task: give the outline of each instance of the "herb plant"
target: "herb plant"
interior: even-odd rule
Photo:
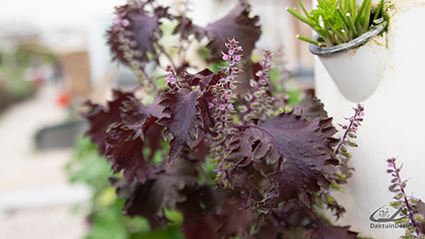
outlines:
[[[407,196],[405,190],[407,184],[407,180],[402,180],[400,176],[400,172],[403,165],[399,167],[396,166],[396,159],[394,158],[387,159],[388,165],[387,173],[391,174],[392,177],[391,184],[389,187],[389,191],[397,194],[394,197],[395,201],[391,202],[390,205],[396,209],[401,209],[400,214],[401,218],[395,221],[400,225],[406,229],[406,234],[400,238],[407,239],[421,239],[425,238],[425,203],[418,199],[412,196]]]
[[[351,170],[347,164],[350,157],[347,148],[358,146],[352,141],[363,118],[363,106],[359,105],[354,109],[354,115],[348,119],[348,125],[341,125],[344,131],[341,139],[334,138],[337,130],[318,99],[307,97],[297,105],[287,105],[286,92],[275,92],[278,88],[269,74],[275,69],[272,53],[265,49],[262,61],[257,63],[251,62],[250,55],[261,34],[257,16],[249,17],[250,9],[246,1],[240,1],[230,13],[223,18],[205,27],[196,26],[186,15],[186,5],[174,16],[168,7],[159,6],[154,0],[143,1],[134,1],[116,8],[116,17],[108,33],[108,42],[115,60],[131,68],[139,79],[141,85],[132,92],[113,91],[114,98],[105,106],[86,102],[87,109],[83,114],[90,124],[87,134],[110,163],[112,171],[118,175],[109,179],[112,185],[117,188],[117,195],[126,199],[123,213],[131,217],[139,216],[147,220],[152,231],[159,227],[166,229],[170,221],[164,211],[179,211],[183,217],[181,228],[185,238],[279,238],[288,237],[301,238],[306,231],[307,238],[356,238],[358,233],[350,231],[348,227],[334,226],[319,216],[316,209],[326,206],[338,218],[346,211],[331,195],[331,190],[339,190],[350,176]],[[206,46],[209,52],[206,62],[218,65],[218,70],[205,69],[190,73],[189,69],[195,68],[186,56],[189,45],[205,37],[210,41]],[[176,26],[171,34],[179,38],[169,50],[160,42],[167,22]],[[145,89],[149,94],[141,98],[136,96],[139,89]],[[303,228],[300,236],[295,228]]]
[[[372,0],[364,0],[360,8],[357,10],[356,0],[319,0],[318,3],[317,8],[308,13],[301,1],[302,0],[298,0],[305,15],[302,15],[300,11],[294,8],[287,8],[287,11],[303,22],[309,25],[320,37],[325,42],[320,42],[298,35],[297,38],[317,45],[329,47],[335,45],[346,43],[358,37],[366,32],[374,25],[383,21],[378,19],[383,6],[383,0],[382,0],[372,16],[371,9]]]

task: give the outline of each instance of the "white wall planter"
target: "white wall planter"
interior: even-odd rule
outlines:
[[[345,98],[353,102],[363,101],[373,94],[377,88],[383,76],[387,58],[387,52],[385,41],[385,34],[379,35],[387,25],[386,21],[370,29],[371,30],[348,43],[331,47],[319,47],[314,44],[310,44],[309,48],[311,53],[317,55]],[[316,41],[319,36],[316,36]]]
[[[392,157],[398,157],[398,164],[404,163],[403,169],[401,173],[404,179],[410,178],[407,185],[407,194],[420,198],[425,199],[425,173],[425,157],[423,150],[425,143],[425,107],[425,49],[422,45],[425,38],[425,32],[421,26],[425,21],[425,0],[408,1],[392,0],[388,12],[390,19],[385,46],[387,50],[387,58],[380,82],[374,92],[364,100],[360,100],[365,107],[365,120],[359,129],[357,142],[360,147],[351,150],[353,157],[349,163],[355,170],[352,177],[344,188],[343,193],[335,193],[336,198],[347,210],[342,219],[337,222],[338,225],[352,225],[352,230],[361,232],[362,236],[377,239],[395,239],[400,237],[404,230],[391,228],[372,228],[369,217],[377,209],[390,203],[394,194],[387,190],[392,176],[386,174],[386,159]],[[334,123],[345,123],[343,117],[352,115],[351,107],[356,105],[342,94],[321,62],[316,58],[315,77],[315,83],[316,95],[325,103],[325,108],[334,119]]]

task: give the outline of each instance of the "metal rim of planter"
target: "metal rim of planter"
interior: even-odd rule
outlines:
[[[329,47],[320,47],[314,44],[309,44],[309,49],[312,54],[320,56],[329,55],[345,51],[360,46],[374,36],[378,35],[380,32],[384,30],[387,25],[387,21],[385,21],[373,27],[367,32],[351,41],[347,43],[335,46]],[[317,41],[320,37],[321,36],[317,35],[312,39]]]

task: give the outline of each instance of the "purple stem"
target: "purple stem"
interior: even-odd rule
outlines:
[[[344,133],[344,134],[340,142],[337,146],[334,152],[337,155],[340,148],[343,144],[345,144],[347,138],[353,126],[354,122],[357,122],[358,124],[357,120],[356,120],[359,115],[361,111],[357,108],[355,108],[355,113],[353,117],[351,118],[350,123],[348,127]]]
[[[408,211],[410,221],[414,227],[417,235],[418,236],[420,235],[419,230],[419,228],[415,220],[414,219],[413,214],[414,214],[411,206],[408,200],[405,192],[403,187],[402,186],[402,182],[401,178],[399,174],[399,170],[397,170],[395,162],[393,162],[392,166],[393,164],[394,171],[398,180],[398,184],[401,191],[403,195],[404,201],[404,203]]]

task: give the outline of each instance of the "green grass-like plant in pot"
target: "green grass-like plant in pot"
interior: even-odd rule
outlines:
[[[298,10],[294,8],[287,8],[287,11],[309,26],[318,34],[312,39],[297,35],[297,38],[310,43],[309,49],[313,54],[317,55],[340,90],[343,96],[347,99],[354,102],[362,101],[370,97],[377,88],[384,72],[386,61],[386,52],[384,37],[381,33],[388,26],[388,21],[382,17],[383,13],[384,4],[383,0],[373,9],[372,6],[372,0],[364,0],[359,8],[355,0],[319,0],[316,8],[309,13],[305,8],[301,1],[299,0],[303,14]],[[376,41],[369,41],[372,37]]]

